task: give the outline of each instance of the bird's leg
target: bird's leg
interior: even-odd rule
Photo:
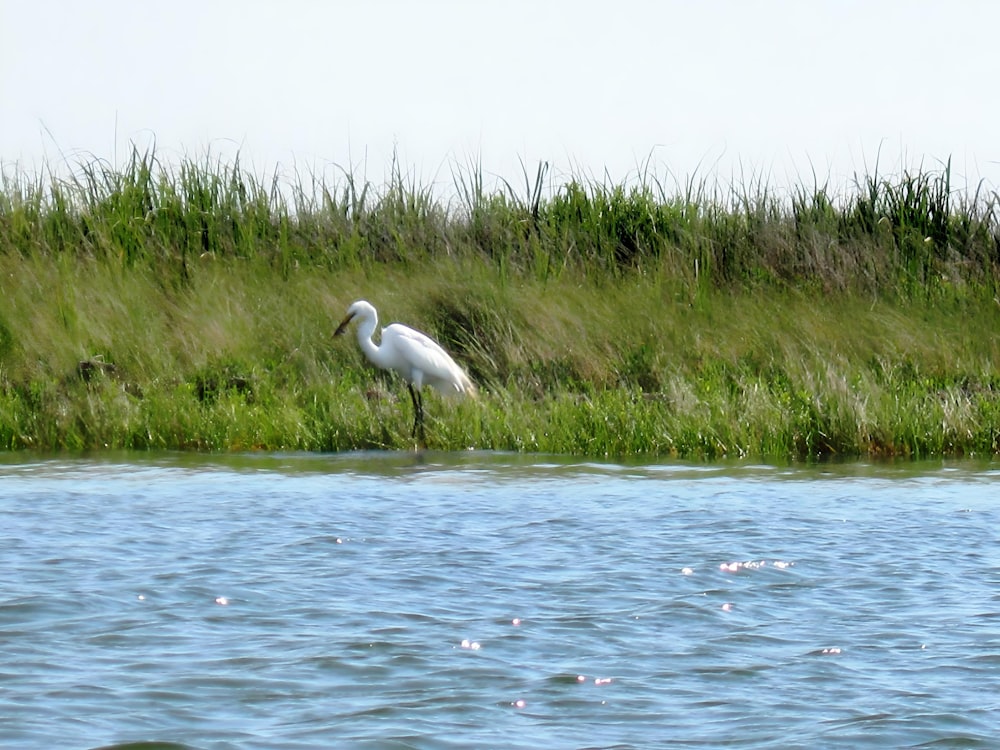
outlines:
[[[407,385],[413,405],[414,413],[414,420],[413,427],[411,431],[411,437],[415,437],[419,418],[420,409],[416,393],[411,383],[407,383]]]
[[[419,390],[414,388],[412,384],[408,383],[408,387],[414,407],[414,424],[411,436],[418,438],[420,445],[425,444],[425,436],[423,422],[422,397]]]

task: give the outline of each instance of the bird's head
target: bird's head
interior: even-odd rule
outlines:
[[[348,326],[355,318],[376,320],[376,314],[375,308],[371,304],[364,300],[358,300],[350,305],[348,309],[345,317],[334,332],[334,336],[339,336],[344,334]]]

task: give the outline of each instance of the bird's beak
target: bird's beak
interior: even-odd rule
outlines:
[[[354,313],[352,313],[347,315],[339,325],[335,331],[333,336],[338,336],[345,333],[347,327],[354,317]]]

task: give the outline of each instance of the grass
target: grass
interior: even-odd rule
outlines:
[[[853,189],[840,196],[815,183],[782,197],[759,180],[731,190],[692,181],[674,191],[655,179],[612,186],[576,179],[547,189],[545,164],[526,176],[523,191],[505,183],[490,191],[478,166],[456,170],[454,195],[446,200],[393,167],[387,186],[375,186],[346,172],[338,184],[253,176],[236,163],[161,164],[154,153],[136,153],[121,171],[99,162],[84,164],[70,178],[5,171],[0,189],[0,444],[5,449],[339,450],[410,447],[411,408],[403,385],[367,368],[353,341],[333,341],[332,331],[351,300],[368,297],[387,320],[403,320],[438,337],[482,387],[480,400],[452,403],[427,395],[431,448],[532,451],[590,456],[818,458],[829,456],[991,456],[1000,450],[1000,340],[998,195],[981,188],[971,194],[953,189],[949,163],[934,171],[856,177]]]

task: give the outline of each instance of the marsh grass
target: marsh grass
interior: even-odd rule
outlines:
[[[69,178],[4,171],[0,196],[0,445],[8,449],[176,448],[221,451],[265,449],[330,450],[407,447],[412,416],[403,384],[368,368],[353,342],[332,340],[332,331],[349,301],[365,296],[389,319],[404,320],[436,336],[465,365],[483,390],[481,399],[455,403],[427,395],[431,446],[619,456],[756,456],[802,458],[837,455],[917,456],[997,453],[1000,424],[1000,306],[996,301],[1000,246],[996,193],[955,191],[949,163],[937,171],[856,177],[853,193],[835,197],[825,184],[794,188],[785,200],[756,176],[731,191],[691,180],[675,192],[654,179],[614,186],[575,178],[552,188],[545,164],[525,173],[524,185],[488,190],[478,165],[456,170],[454,198],[444,200],[393,164],[387,186],[375,186],[346,171],[336,184],[253,176],[236,163],[205,160],[167,167],[152,153],[135,152],[121,171],[99,162],[85,164]]]

